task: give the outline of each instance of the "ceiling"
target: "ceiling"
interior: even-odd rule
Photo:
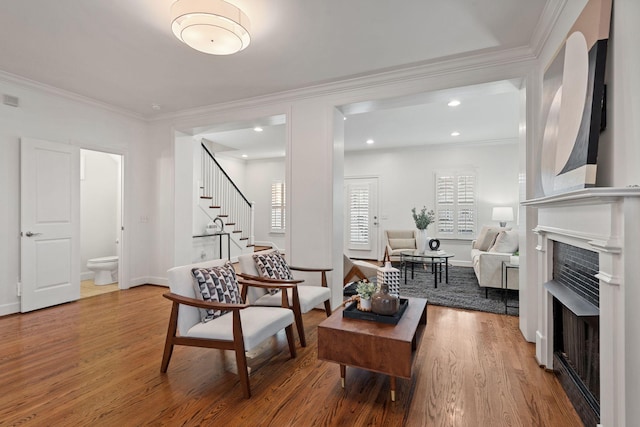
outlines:
[[[171,33],[169,9],[174,0],[20,0],[0,0],[0,65],[0,77],[26,79],[79,95],[147,120],[202,107],[321,84],[468,55],[530,46],[548,0],[406,0],[398,3],[385,0],[227,0],[243,9],[251,21],[251,43],[248,48],[232,56],[217,56],[200,53],[179,42]],[[519,107],[518,80],[418,94],[409,97],[341,106],[345,118],[345,151],[399,148],[428,144],[514,142],[518,136]],[[217,144],[218,151],[232,157],[254,159],[284,156],[286,141],[285,117],[279,115],[250,123],[236,123],[188,132]],[[452,98],[462,102],[455,108],[446,106]],[[262,125],[264,132],[252,131],[255,125]],[[371,145],[364,143],[368,138],[376,142]]]
[[[432,144],[478,144],[517,143],[519,134],[520,104],[519,81],[501,81],[490,83],[432,92],[399,98],[341,106],[345,118],[344,148],[346,152],[365,150],[384,150],[422,146]],[[211,128],[199,129],[194,133],[196,139],[204,139],[209,142],[212,150],[222,156],[249,160],[284,157],[286,149],[285,116],[276,116],[248,123],[229,123]],[[460,105],[453,107],[447,105],[452,100],[460,101]],[[259,133],[253,129],[258,126],[262,129]],[[373,144],[366,144],[369,139],[374,140]],[[454,131],[460,134],[455,136],[451,135]]]
[[[195,51],[178,41],[171,32],[169,9],[174,0],[0,0],[0,71],[93,99],[145,118],[236,100],[431,62],[444,58],[528,46],[548,0],[419,0],[396,2],[385,0],[227,0],[243,9],[251,20],[252,39],[248,49],[231,56],[212,56]]]

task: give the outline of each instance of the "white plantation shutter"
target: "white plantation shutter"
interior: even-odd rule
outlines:
[[[285,184],[281,181],[273,181],[271,188],[271,232],[283,232],[285,229]]]
[[[436,210],[437,232],[438,236],[457,238],[471,237],[475,235],[476,225],[476,177],[474,172],[465,172],[460,171],[448,173],[436,173]]]
[[[471,236],[475,235],[475,228],[476,218],[475,220],[476,202],[475,177],[476,176],[467,174],[463,175],[462,174],[457,177],[458,190],[457,193],[457,230],[458,236]]]
[[[442,175],[437,177],[436,182],[436,209],[437,231],[439,235],[452,235],[454,232],[454,184],[455,176],[451,175]]]
[[[371,247],[370,224],[370,215],[371,189],[369,184],[350,184],[347,191],[348,201],[348,223],[349,225],[348,238],[349,249],[356,249],[369,250]]]

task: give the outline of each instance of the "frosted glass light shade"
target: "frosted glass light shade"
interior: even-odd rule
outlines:
[[[245,49],[250,44],[250,23],[248,17],[236,6],[221,0],[177,0],[171,7],[172,31],[177,38],[194,49],[205,53],[217,55],[229,55]]]

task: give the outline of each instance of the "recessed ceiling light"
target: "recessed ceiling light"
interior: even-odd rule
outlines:
[[[365,142],[370,145],[373,144],[374,144],[375,141],[373,139],[369,139]]]
[[[161,106],[159,104],[155,103],[154,103],[151,105],[152,109],[157,111],[161,109]]]
[[[347,119],[346,115],[344,118],[343,116],[343,120],[346,121]]]
[[[455,107],[460,105],[462,103],[458,100],[454,100],[456,99],[452,100],[447,104],[447,105],[451,107]]]
[[[460,132],[456,131],[455,131],[451,133],[451,136],[459,136],[460,134]]]
[[[248,158],[248,155],[246,154],[242,154],[241,157],[244,158]]]
[[[258,126],[256,128],[255,126],[253,130],[257,132],[262,132],[263,130],[263,128]]]

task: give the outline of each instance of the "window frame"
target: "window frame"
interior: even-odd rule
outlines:
[[[273,180],[271,186],[271,195],[270,218],[270,233],[285,233],[286,229],[286,183],[282,180]],[[276,200],[279,194],[280,200]]]
[[[435,222],[435,233],[438,238],[464,240],[472,240],[477,232],[478,198],[478,179],[477,172],[472,168],[457,169],[436,171],[434,175],[434,192],[436,217]],[[441,201],[442,185],[447,185],[451,194],[445,194],[446,201]],[[461,193],[468,193],[470,188],[471,196],[465,197],[466,202],[460,201]],[[443,219],[450,221],[449,231],[443,229]],[[443,180],[448,178],[450,182],[440,184]],[[464,215],[464,211],[470,211],[470,215]],[[460,231],[464,227],[466,231]]]

